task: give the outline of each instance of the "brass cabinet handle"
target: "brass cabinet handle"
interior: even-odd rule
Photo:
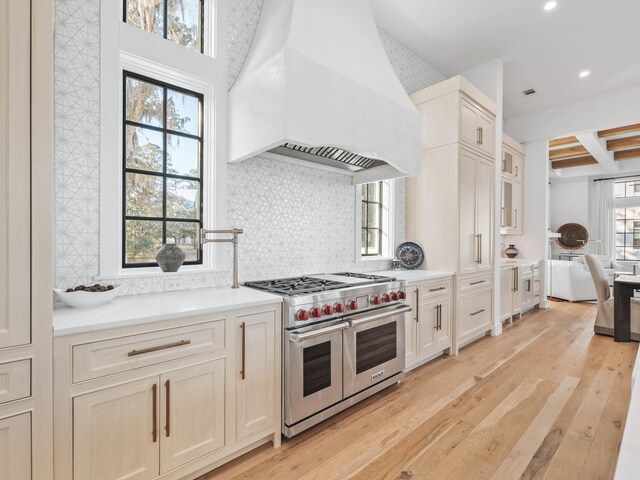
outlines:
[[[517,229],[518,227],[517,213],[518,213],[517,209],[514,209],[514,228]]]
[[[531,292],[531,279],[528,279],[527,282],[527,291],[530,292]]]
[[[471,282],[470,285],[472,286],[484,283],[487,281],[483,280],[480,280],[482,281]]]
[[[482,309],[480,310],[470,314],[470,316],[474,316],[479,314],[485,312],[485,309]]]
[[[515,177],[518,177],[518,165],[516,165],[515,168]]]
[[[442,328],[442,304],[438,305],[438,330],[440,331]]]
[[[482,264],[482,234],[478,234],[479,238],[479,264]]]
[[[153,384],[152,389],[152,394],[153,398],[152,403],[152,435],[153,443],[157,443],[157,388],[157,384]]]
[[[415,319],[416,323],[419,323],[419,289],[416,288],[416,301],[415,306],[416,304],[415,311]]]
[[[140,355],[157,351],[162,350],[173,348],[190,344],[192,340],[183,340],[169,344],[152,347],[139,350],[133,350],[127,353],[129,357],[134,356]]]
[[[246,338],[245,334],[246,330],[246,325],[244,321],[241,325],[242,339],[242,351],[241,356],[242,354],[241,363],[241,373],[240,371],[241,379],[244,380],[245,378],[245,366],[246,368],[245,361],[246,357],[245,356],[245,344]]]
[[[478,127],[477,130],[477,144],[482,145],[482,127]]]
[[[166,437],[170,437],[170,419],[171,411],[170,413],[171,404],[170,383],[170,379],[165,382],[166,403],[165,422],[165,433]]]
[[[476,263],[478,264],[482,263],[480,261],[480,235],[478,234],[476,234]]]
[[[434,292],[437,291],[444,290],[447,288],[443,286],[441,287],[436,288],[432,288],[428,291],[430,292]]]

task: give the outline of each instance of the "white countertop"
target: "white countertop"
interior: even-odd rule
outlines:
[[[455,274],[451,272],[424,270],[386,270],[384,271],[367,272],[370,274],[394,277],[399,280],[405,280],[411,283],[451,277]]]
[[[232,289],[228,286],[222,287],[122,296],[105,305],[84,309],[77,309],[64,306],[54,308],[53,314],[54,336],[61,336],[119,327],[142,324],[185,317],[251,307],[282,303],[282,297],[249,288]]]
[[[520,264],[524,264],[537,263],[541,260],[535,259],[526,259],[516,258],[512,259],[506,258],[501,258],[500,261],[501,267],[506,267]]]

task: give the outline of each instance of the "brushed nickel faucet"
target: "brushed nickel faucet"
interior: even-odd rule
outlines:
[[[213,230],[201,229],[201,241],[203,245],[210,243],[233,243],[233,279],[232,288],[236,289],[239,288],[238,281],[238,235],[243,234],[243,229],[239,228],[231,228],[233,229],[221,230]],[[215,239],[205,238],[209,234],[231,234],[232,238]]]

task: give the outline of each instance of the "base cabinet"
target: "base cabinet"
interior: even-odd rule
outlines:
[[[0,419],[0,479],[6,479],[27,480],[32,478],[31,463],[31,413],[25,413],[16,416]]]
[[[406,314],[405,321],[405,350],[406,354],[405,363],[407,371],[437,356],[450,349],[452,345],[452,316],[451,281],[448,279],[444,281],[418,284],[407,288],[408,302],[412,307],[412,311]]]
[[[55,338],[54,348],[55,420],[55,478],[59,480],[143,480],[192,478],[195,473],[210,470],[245,452],[247,448],[272,441],[278,447],[281,439],[280,384],[280,329],[281,313],[279,304],[266,309],[254,308],[229,313],[228,317],[204,316],[106,331],[92,332]],[[105,358],[96,355],[96,362],[120,365],[118,373],[75,382],[74,370],[81,367],[72,357],[83,354],[87,344],[97,351],[103,347],[110,354]],[[192,349],[196,341],[184,340],[191,327],[209,334],[205,347]],[[0,478],[27,478],[19,475]],[[150,335],[155,343],[149,348]]]
[[[491,328],[492,320],[492,289],[482,291],[462,296],[458,299],[459,308],[458,317],[458,338],[461,345],[483,334]]]
[[[512,322],[515,316],[524,313],[540,304],[541,300],[541,291],[540,266],[539,262],[525,263],[501,268],[500,299],[500,321],[505,322],[505,321]]]

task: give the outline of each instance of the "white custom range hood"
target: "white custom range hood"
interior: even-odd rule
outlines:
[[[229,102],[230,136],[230,162],[237,162],[257,155],[266,156],[274,155],[321,166],[352,175],[354,184],[420,174],[420,151],[419,114],[398,80],[389,62],[379,36],[368,0],[264,0],[260,21],[252,46],[242,71],[230,93]]]

